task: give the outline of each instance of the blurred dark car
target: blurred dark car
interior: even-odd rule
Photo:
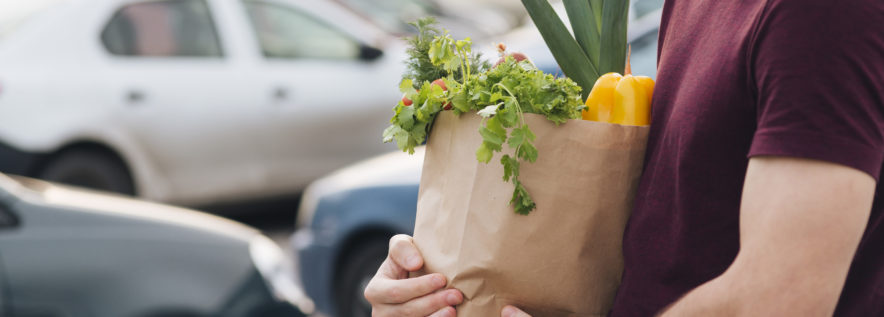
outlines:
[[[307,294],[314,299],[319,310],[334,316],[371,316],[370,306],[363,298],[362,291],[385,257],[389,238],[398,233],[412,234],[419,183],[424,152],[422,147],[413,155],[398,152],[380,156],[340,170],[311,184],[302,197],[296,233],[292,237],[292,246],[298,255],[300,272]],[[652,2],[659,6],[659,0],[635,1],[628,39],[632,46],[633,73],[655,77],[657,38],[661,10],[640,9],[638,4]],[[558,70],[556,63],[532,24],[512,32],[504,37],[511,48],[525,52],[538,67],[548,72]]]
[[[0,174],[0,316],[37,317],[297,317],[313,311],[313,303],[294,282],[289,260],[275,243],[254,229],[229,220],[189,210],[56,185],[37,180]]]
[[[413,229],[419,182],[425,147],[417,147],[413,156],[400,152],[389,153],[340,170],[311,184],[302,196],[297,225],[298,229],[292,238],[290,243],[298,254],[300,274],[306,292],[315,298],[318,311],[333,316],[371,316],[370,307],[362,295],[362,291],[385,257],[389,238],[397,233],[411,233]]]

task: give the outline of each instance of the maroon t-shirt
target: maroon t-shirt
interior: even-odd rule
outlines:
[[[666,0],[660,34],[657,84],[653,99],[652,123],[645,166],[631,218],[624,237],[625,272],[612,312],[612,316],[651,316],[696,287],[722,274],[735,258],[739,248],[738,222],[742,188],[749,157],[771,155],[816,159],[837,163],[861,170],[879,179],[884,155],[884,0]],[[836,313],[840,316],[884,316],[884,188],[878,187],[870,219],[849,273]]]

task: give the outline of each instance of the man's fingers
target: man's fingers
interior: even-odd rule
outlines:
[[[454,306],[460,304],[463,300],[463,296],[458,290],[452,289],[441,291],[412,300],[400,305],[384,305],[374,308],[378,316],[427,316],[443,309],[448,306]]]
[[[373,279],[378,277],[392,279],[402,279],[408,277],[408,271],[401,267],[392,260],[389,255],[382,263]]]
[[[531,316],[517,308],[513,306],[507,305],[509,306],[505,306],[501,312],[501,317],[531,317]]]
[[[423,259],[417,248],[414,244],[410,236],[399,234],[390,239],[389,254],[390,258],[397,264],[409,272],[418,271],[423,265]]]
[[[428,317],[453,317],[457,316],[457,311],[453,309],[455,308],[454,307],[448,306],[437,311]]]
[[[456,311],[454,307],[449,306],[439,310],[430,315],[429,317],[455,317],[456,315]]]
[[[366,288],[365,295],[369,302],[385,304],[399,304],[404,303],[412,299],[424,296],[444,287],[446,284],[446,279],[440,274],[429,274],[423,276],[401,280],[385,279],[372,280]]]

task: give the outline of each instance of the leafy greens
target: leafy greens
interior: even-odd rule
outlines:
[[[451,76],[456,80],[460,81],[463,77],[461,69],[454,69],[452,73],[447,69],[436,66],[431,62],[429,53],[432,43],[437,36],[442,36],[445,34],[436,27],[436,19],[432,17],[425,17],[409,24],[417,29],[417,34],[407,39],[409,46],[407,50],[406,71],[403,78],[412,80],[415,89],[419,89],[423,82]],[[481,55],[476,53],[470,57],[470,72],[477,73],[491,66],[486,62],[480,59]]]
[[[384,132],[384,142],[395,141],[400,149],[409,153],[425,141],[436,115],[449,103],[456,114],[476,111],[484,120],[478,131],[483,140],[476,152],[477,160],[484,163],[490,162],[495,152],[502,152],[504,144],[514,150],[514,156],[506,154],[501,157],[500,162],[504,169],[504,181],[510,182],[515,186],[510,203],[518,214],[528,214],[537,206],[519,178],[521,162],[536,162],[538,155],[534,142],[536,137],[524,120],[524,113],[540,114],[557,125],[565,123],[568,119],[581,119],[581,112],[585,107],[582,102],[580,86],[569,78],[557,78],[549,74],[545,74],[528,61],[517,62],[507,55],[504,62],[483,72],[471,66],[486,64],[475,60],[479,57],[471,52],[472,43],[469,38],[462,40],[455,40],[447,33],[435,36],[426,49],[427,58],[435,70],[427,72],[433,74],[447,74],[443,79],[447,90],[430,82],[438,78],[422,76],[406,76],[399,87],[404,96],[414,103],[408,107],[401,101],[396,105],[390,126]]]

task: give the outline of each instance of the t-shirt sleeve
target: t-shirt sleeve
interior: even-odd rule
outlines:
[[[750,75],[757,94],[757,128],[748,157],[767,155],[797,157],[829,161],[861,170],[878,179],[884,157],[884,1],[872,0],[771,0],[757,23],[749,54]]]

